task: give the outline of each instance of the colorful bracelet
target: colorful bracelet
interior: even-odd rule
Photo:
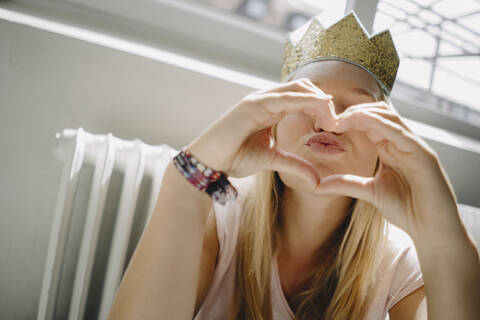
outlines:
[[[234,186],[230,183],[226,175],[222,172],[216,171],[206,166],[193,156],[189,151],[182,149],[173,159],[174,164],[184,177],[199,190],[207,192],[212,199],[220,204],[225,205],[227,201],[232,201],[236,199],[238,195],[238,193]]]

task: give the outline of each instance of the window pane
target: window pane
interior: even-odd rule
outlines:
[[[396,45],[400,48],[402,48],[402,51],[405,55],[419,57],[424,57],[426,56],[431,57],[435,55],[436,45],[437,42],[436,39],[426,32],[419,30],[414,30],[407,33],[397,35],[394,39]]]
[[[442,22],[443,20],[443,18],[439,15],[429,10],[422,10],[419,14],[418,16],[429,24],[438,24]]]
[[[199,2],[210,5],[213,7],[246,17],[255,21],[272,26],[286,32],[293,30],[307,21],[312,17],[326,10],[332,13],[331,17],[337,17],[342,16],[345,10],[346,0],[335,1],[319,0],[299,0],[295,1],[287,0],[184,0],[192,2]]]
[[[439,60],[434,79],[432,91],[439,96],[445,97],[471,107],[480,111],[480,106],[478,96],[478,92],[480,85],[478,74],[480,69],[480,59],[477,57],[465,57],[458,59],[452,58]]]
[[[480,33],[480,12],[477,11],[476,14],[474,14],[462,17],[463,18],[458,19],[458,24],[464,26],[468,26],[468,28],[478,33]]]
[[[479,3],[473,0],[457,0],[453,1],[443,0],[433,6],[432,9],[437,12],[450,19],[453,19],[460,15],[468,13],[479,9]]]
[[[431,63],[422,60],[414,59],[403,59],[400,64],[397,76],[397,79],[423,89],[428,89],[430,84],[430,76],[432,67]]]

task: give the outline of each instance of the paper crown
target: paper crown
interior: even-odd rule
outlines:
[[[282,82],[289,81],[298,68],[314,61],[327,60],[341,60],[359,66],[371,74],[380,85],[384,92],[389,96],[393,87],[399,64],[399,58],[389,30],[385,30],[370,37],[356,15],[353,10],[326,29],[319,20],[321,15],[316,15],[306,23],[295,30],[288,33],[284,53],[281,75]]]

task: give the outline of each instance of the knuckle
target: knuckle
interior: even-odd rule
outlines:
[[[250,105],[255,104],[260,100],[262,99],[263,95],[262,95],[257,92],[254,92],[247,95],[242,98],[242,104],[246,105]]]
[[[296,80],[300,83],[308,84],[312,84],[311,80],[309,78],[305,77],[302,77]]]
[[[299,90],[306,91],[304,90],[311,91],[311,89],[305,82],[301,81],[298,81],[293,83],[293,88],[295,88]]]
[[[311,89],[316,87],[310,79],[306,77],[301,77],[303,78],[298,79],[300,84],[304,87],[309,89],[310,91]]]
[[[272,92],[259,97],[259,98],[257,102],[258,105],[265,109],[269,109],[271,105],[275,104],[275,100],[276,101],[280,98],[282,98],[287,97],[291,95],[290,93],[276,92]]]
[[[275,100],[283,96],[285,96],[284,93],[276,92],[271,92],[264,95],[263,95],[259,98],[259,102],[263,104],[264,105],[269,103],[270,101]]]
[[[243,97],[240,103],[239,102],[239,107],[248,111],[249,112],[253,112],[260,107],[265,107],[263,106],[269,105],[268,104],[267,100],[271,98],[272,93],[268,93],[260,94],[251,93]]]
[[[305,91],[311,91],[311,87],[309,86],[309,82],[308,78],[301,78],[297,79],[290,81],[290,87],[294,89],[294,90]]]

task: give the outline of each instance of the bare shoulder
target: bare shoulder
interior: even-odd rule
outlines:
[[[218,260],[219,242],[218,243],[217,229],[215,215],[213,205],[207,220],[207,222],[203,242],[202,253],[200,265],[199,276],[195,308],[194,314],[196,315],[204,301],[210,287]]]

